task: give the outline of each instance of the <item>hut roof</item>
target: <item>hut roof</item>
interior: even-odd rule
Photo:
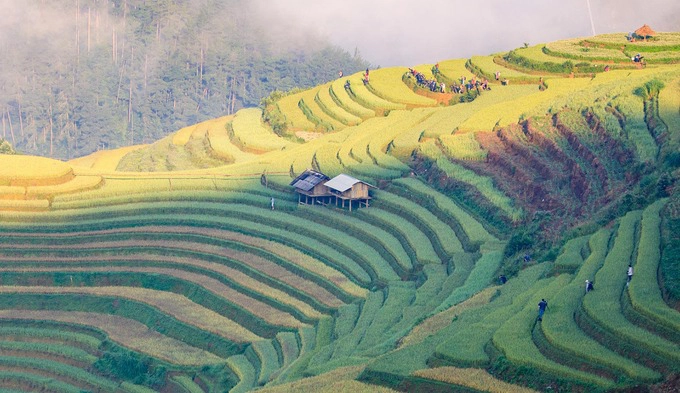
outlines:
[[[328,187],[339,192],[344,192],[349,189],[353,187],[356,183],[362,183],[366,184],[371,187],[375,187],[374,186],[350,176],[345,174],[340,174],[324,184]]]
[[[295,187],[297,189],[305,191],[308,191],[315,187],[318,184],[322,182],[331,179],[322,173],[311,170],[306,170],[292,181],[290,185]]]
[[[637,30],[636,29],[634,33],[639,36],[644,37],[649,36],[653,36],[657,34],[651,27],[646,24],[645,24]]]

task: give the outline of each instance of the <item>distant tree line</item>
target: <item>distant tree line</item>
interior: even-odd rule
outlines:
[[[256,106],[273,91],[310,87],[335,78],[338,71],[355,72],[367,67],[367,62],[338,48],[309,36],[303,44],[286,38],[281,32],[271,32],[245,0],[50,0],[28,0],[17,3],[18,11],[6,16],[0,41],[0,113],[2,137],[23,153],[66,159],[82,156],[100,149],[152,142],[187,125],[232,113],[244,107]]]

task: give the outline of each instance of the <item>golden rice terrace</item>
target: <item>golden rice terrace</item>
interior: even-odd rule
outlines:
[[[520,48],[504,54],[438,61],[432,64],[369,70],[300,92],[271,96],[266,105],[189,127],[153,144],[97,153],[67,162],[20,155],[0,155],[0,390],[67,392],[324,392],[341,390],[386,392],[511,391],[605,392],[638,389],[665,391],[677,385],[680,368],[680,191],[680,33],[661,33],[632,43],[621,33]],[[540,299],[549,304],[541,321],[537,319]],[[586,291],[585,280],[594,282],[594,290]]]

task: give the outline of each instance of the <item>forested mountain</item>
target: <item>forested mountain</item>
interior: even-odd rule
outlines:
[[[272,91],[313,86],[336,77],[338,71],[353,72],[366,67],[366,61],[311,37],[299,45],[287,35],[268,30],[260,12],[243,0],[28,0],[24,2],[5,2],[7,10],[0,25],[0,107],[2,122],[2,136],[20,152],[65,159],[86,155],[97,150],[150,142],[190,124],[232,113],[243,107],[255,106]]]

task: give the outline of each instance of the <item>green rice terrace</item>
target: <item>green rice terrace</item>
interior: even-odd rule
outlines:
[[[663,33],[631,44],[622,33],[522,47],[506,53],[361,72],[304,91],[274,92],[257,107],[180,130],[153,144],[100,152],[66,162],[21,155],[0,155],[0,391],[99,392],[398,392],[595,392],[618,391],[661,392],[680,385],[680,157],[680,33]],[[330,186],[335,179],[355,179],[369,193],[356,198]],[[311,173],[317,181],[303,189],[291,186]],[[549,303],[541,322],[537,317],[541,298]],[[586,291],[585,280],[594,281],[594,290]],[[310,196],[317,184],[327,190]],[[646,61],[631,61],[638,52]]]

